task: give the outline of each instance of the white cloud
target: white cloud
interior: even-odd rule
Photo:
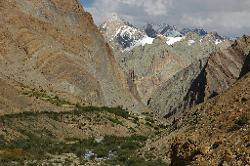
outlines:
[[[156,23],[160,23],[164,22],[182,27],[200,27],[205,29],[209,31],[216,31],[224,35],[239,35],[246,34],[250,35],[250,0],[182,0],[96,0],[91,7],[86,9],[91,12],[97,24],[99,24],[103,21],[113,13],[117,13],[122,17],[134,24],[143,25],[149,22]]]

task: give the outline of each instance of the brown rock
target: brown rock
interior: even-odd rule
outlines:
[[[105,106],[116,106],[121,105],[135,111],[146,109],[133,96],[129,91],[127,86],[125,77],[117,65],[110,49],[95,25],[89,13],[85,12],[78,0],[35,0],[31,1],[25,0],[6,0],[0,2],[0,44],[0,60],[0,77],[4,79],[8,84],[19,84],[29,89],[43,90],[73,103],[79,102],[88,105]],[[8,102],[1,103],[2,111],[9,111],[5,109]],[[13,106],[18,110],[22,108],[21,104]],[[10,102],[15,102],[15,96],[9,98]],[[27,105],[24,109],[31,109]],[[2,96],[5,100],[6,96]],[[39,110],[42,108],[34,108]]]

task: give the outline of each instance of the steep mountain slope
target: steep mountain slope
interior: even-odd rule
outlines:
[[[240,78],[246,74],[246,73],[250,72],[250,53],[249,53],[244,63],[240,73]]]
[[[166,81],[156,92],[152,97],[149,107],[154,110],[167,117],[171,116],[179,111],[183,111],[188,108],[191,108],[194,104],[198,104],[203,102],[210,98],[215,96],[221,93],[235,83],[240,76],[241,71],[245,62],[247,62],[247,56],[250,50],[250,45],[249,41],[250,37],[245,36],[240,39],[234,42],[228,41],[218,45],[218,49],[213,52],[209,55],[207,55],[207,59],[200,61],[200,65],[196,63],[192,64],[178,73],[171,79]]]
[[[194,103],[189,102],[190,97],[186,99],[186,96],[189,91],[190,88],[192,88],[192,84],[202,71],[203,68],[206,62],[207,58],[205,58],[191,64],[191,65],[185,68],[178,72],[172,77],[161,84],[154,92],[151,97],[151,99],[149,103],[149,107],[153,110],[159,114],[168,118],[176,114],[177,112],[182,111],[186,109],[188,104],[193,105]],[[193,88],[197,88],[199,92],[200,87],[195,87]],[[198,100],[198,97],[193,100]]]
[[[163,132],[157,137],[148,142],[148,144],[142,151],[142,152],[151,154],[160,158],[165,158],[166,162],[173,166],[196,165],[202,165],[206,166],[211,165],[224,165],[245,166],[250,164],[250,133],[250,91],[249,87],[250,81],[250,74],[248,74],[233,85],[230,89],[218,96],[208,101],[189,110],[175,118],[170,125],[167,132]]]
[[[231,86],[240,76],[240,72],[248,69],[242,69],[246,58],[249,52],[249,46],[248,37],[244,37],[234,42],[226,40],[215,32],[208,33],[201,29],[183,29],[182,33],[186,36],[176,35],[177,29],[175,26],[170,26],[166,24],[159,25],[149,24],[145,27],[145,33],[150,37],[154,37],[150,43],[146,44],[134,44],[128,51],[120,52],[113,48],[116,60],[125,72],[127,76],[127,82],[130,90],[138,100],[140,100],[152,110],[168,117],[179,111],[182,111],[215,96]],[[104,24],[106,29],[103,31],[107,36],[116,32],[110,26],[116,27],[117,23],[123,23],[117,28],[125,26],[136,28],[123,20],[119,19],[114,19],[109,24]],[[137,35],[134,33],[130,33],[130,38]],[[135,42],[140,43],[141,39],[139,39]],[[114,39],[111,43],[115,43]],[[163,31],[167,33],[165,35]]]
[[[221,45],[220,46],[220,50],[214,54],[211,55],[208,61],[206,68],[206,90],[206,94],[205,98],[209,98],[211,95],[215,94],[219,94],[236,82],[236,81],[242,74],[240,74],[242,70],[245,70],[245,74],[247,73],[247,69],[244,69],[245,64],[249,61],[247,57],[250,51],[250,37],[245,36],[232,43],[229,43],[225,42]]]
[[[216,49],[216,45],[212,42],[207,41],[201,42],[201,37],[196,34],[191,33],[184,38],[180,41],[171,45],[166,44],[165,38],[156,38],[152,45],[148,45],[136,47],[129,52],[126,52],[116,57],[119,63],[127,74],[129,86],[132,90],[135,95],[143,101],[143,103],[149,105],[156,95],[158,93],[165,92],[159,87],[163,87],[166,81],[172,78],[179,72],[187,67],[193,63],[198,63],[197,68],[194,68],[196,73],[200,72],[199,60],[203,59],[208,57],[210,53],[214,52]],[[197,75],[192,75],[192,79],[195,79]],[[159,103],[155,104],[159,106]],[[192,41],[192,44],[189,42]],[[163,99],[159,100],[156,101],[160,101]],[[202,63],[203,65],[206,63]]]
[[[1,94],[5,102],[1,102],[1,108],[9,108],[8,104],[14,102],[24,88],[42,90],[47,92],[54,96],[57,96],[73,103],[79,102],[88,105],[100,105],[115,106],[122,105],[128,108],[138,110],[144,108],[134,98],[129,92],[125,82],[126,80],[124,75],[117,65],[109,47],[105,42],[102,36],[94,24],[90,15],[84,11],[79,2],[74,0],[38,0],[29,1],[27,0],[7,0],[0,2],[0,39],[2,44],[0,46],[0,57],[1,61],[0,74],[0,78],[5,82],[7,88],[16,87],[11,90],[15,91],[16,96],[11,96],[7,100],[5,95]],[[19,101],[11,110],[29,109],[29,106],[24,106]],[[7,111],[7,109],[3,109],[2,111]]]

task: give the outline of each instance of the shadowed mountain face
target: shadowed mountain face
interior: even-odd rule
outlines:
[[[2,44],[0,46],[0,57],[1,61],[0,74],[0,79],[7,84],[6,88],[13,89],[16,94],[20,94],[24,88],[30,89],[43,90],[50,93],[52,95],[56,95],[68,101],[75,103],[79,102],[88,105],[102,105],[113,106],[122,105],[128,108],[138,110],[143,108],[128,91],[125,82],[125,78],[122,72],[117,65],[109,47],[105,42],[94,23],[89,13],[85,12],[79,2],[74,0],[10,0],[0,1],[0,40]],[[28,108],[30,101],[19,102],[12,107],[10,103],[14,102],[16,97],[12,96],[6,97],[3,93],[2,96],[1,108],[7,108],[14,111]],[[6,84],[1,84],[4,89]]]
[[[179,37],[179,35],[167,34],[161,34],[161,31],[167,30],[174,33],[177,29],[168,25],[158,25],[148,24],[145,28],[145,33],[149,36],[142,38],[142,31],[123,20],[115,17],[102,24],[100,28],[105,37],[106,41],[112,45],[115,53],[115,58],[126,74],[127,76],[127,82],[130,90],[138,100],[140,100],[152,110],[164,116],[168,117],[202,102],[219,94],[231,86],[239,77],[240,72],[249,50],[249,37],[246,36],[234,42],[223,38],[215,32],[208,33],[201,29],[185,29],[185,36]],[[121,44],[115,39],[119,38],[119,34],[124,34],[123,38],[134,39],[126,49],[117,49]]]
[[[198,166],[203,165],[205,166],[210,165],[249,165],[249,151],[250,141],[249,137],[250,127],[250,91],[249,87],[250,81],[250,77],[249,73],[243,77],[245,78],[240,79],[231,87],[223,93],[212,99],[210,99],[199,105],[175,117],[170,126],[166,131],[157,136],[148,143],[142,151],[145,155],[149,153],[159,157],[164,158],[169,165],[177,166],[186,165]]]
[[[241,71],[248,71],[248,54],[250,50],[249,37],[242,37],[242,38],[234,42],[227,41],[220,44],[217,50],[208,55],[207,59],[202,60],[205,65],[202,65],[202,70],[198,65],[194,63],[188,67],[179,72],[172,78],[166,82],[154,93],[151,101],[149,107],[154,110],[167,117],[173,116],[176,112],[181,112],[192,107],[193,105],[202,103],[208,99],[213,97],[223,92],[227,89],[231,87],[240,77],[240,73],[244,73]]]
[[[244,64],[240,73],[240,79],[242,77],[250,71],[250,53],[249,53],[244,63]]]
[[[167,29],[172,33],[177,28],[166,25],[162,26],[158,25],[148,24],[145,28],[145,32],[149,37],[143,37],[143,31],[133,26],[124,20],[117,17],[110,19],[99,27],[107,42],[111,44],[115,54],[115,58],[126,74],[129,89],[137,99],[141,101],[152,110],[163,116],[169,117],[175,114],[202,102],[219,94],[233,85],[238,78],[246,58],[250,50],[249,37],[245,36],[236,41],[225,40],[215,32],[208,33],[201,29],[185,30],[185,36],[176,37],[180,35],[160,34],[161,30]],[[125,49],[119,49],[119,42],[121,38],[129,42]],[[158,29],[158,32],[153,29]]]

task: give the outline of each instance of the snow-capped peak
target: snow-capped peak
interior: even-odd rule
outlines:
[[[223,42],[224,40],[225,42],[225,39],[219,35],[217,35],[219,34],[215,32],[211,32],[209,33],[200,40],[203,42],[211,42],[217,45]]]
[[[148,24],[141,29],[131,24],[125,20],[120,18],[117,14],[113,13],[112,16],[99,27],[106,40],[110,43],[113,48],[117,48],[123,51],[126,50],[130,50],[138,46],[144,46],[147,44],[153,44],[153,40],[161,36],[167,45],[173,45],[181,40],[186,39],[187,41],[187,45],[190,46],[197,42],[204,43],[212,41],[216,45],[225,40],[216,33],[208,33],[204,30],[200,28],[184,28],[180,30],[175,26],[164,23],[162,24]]]
[[[116,45],[122,49],[125,49],[133,46],[142,39],[143,39],[146,34],[145,35],[144,31],[137,28],[125,20],[120,18],[117,14],[113,14],[111,18],[107,19],[99,28],[102,33],[106,39],[107,40],[112,43]]]

